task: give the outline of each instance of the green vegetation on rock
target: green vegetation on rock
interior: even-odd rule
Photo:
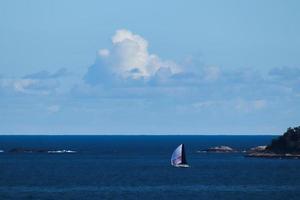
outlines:
[[[288,128],[286,132],[281,136],[280,136],[277,138],[272,140],[271,144],[267,146],[266,150],[276,153],[284,153],[299,154],[300,152],[300,126],[292,128]]]

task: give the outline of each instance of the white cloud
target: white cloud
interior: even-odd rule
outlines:
[[[26,93],[28,87],[32,86],[33,84],[37,83],[37,80],[27,79],[19,79],[14,81],[13,82],[13,86],[15,90],[15,91],[20,92]]]
[[[25,76],[18,78],[0,78],[0,91],[4,92],[7,94],[15,94],[44,95],[48,95],[62,89],[69,83],[65,80],[70,79],[67,72],[66,68],[62,68],[52,73],[45,70],[25,75]],[[59,83],[64,82],[63,86]],[[73,86],[68,86],[71,87]]]
[[[26,89],[37,82],[36,80],[28,79],[2,79],[1,78],[0,83],[1,88],[10,88],[16,92],[25,93],[26,93]]]
[[[167,61],[163,60],[158,56],[154,54],[150,54],[148,51],[148,41],[139,35],[133,33],[128,30],[123,29],[121,30],[117,30],[115,34],[112,38],[112,43],[113,47],[111,50],[105,49],[99,50],[98,54],[105,66],[98,66],[101,67],[107,67],[111,72],[119,77],[127,79],[127,78],[138,79],[142,78],[146,79],[154,76],[156,72],[160,69],[165,68],[169,69],[173,74],[178,73],[182,70],[179,65],[172,61]]]

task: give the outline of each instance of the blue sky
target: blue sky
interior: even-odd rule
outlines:
[[[46,1],[30,0],[26,1],[2,0],[0,6],[0,134],[18,134],[22,133],[39,134],[152,134],[279,134],[288,127],[299,125],[300,113],[300,50],[299,1],[294,0],[280,1],[273,0],[253,1],[230,0],[226,1],[191,1],[187,2],[161,1],[152,1],[144,2],[135,0],[121,1],[82,1],[56,0]]]

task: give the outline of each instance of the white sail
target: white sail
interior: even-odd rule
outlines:
[[[189,167],[186,161],[184,146],[183,144],[180,144],[174,151],[171,158],[171,165],[172,165],[176,167]]]
[[[176,165],[181,164],[182,160],[182,144],[178,146],[174,151],[171,158],[171,164],[175,166]]]

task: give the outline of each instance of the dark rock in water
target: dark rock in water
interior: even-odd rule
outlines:
[[[252,153],[265,152],[267,147],[268,146],[263,145],[265,146],[260,146],[254,147],[247,151],[247,153]]]
[[[63,150],[47,149],[38,149],[28,148],[24,148],[20,147],[22,148],[14,148],[9,151],[9,153],[49,153],[53,154],[70,153],[75,153],[77,152],[72,150],[68,150],[62,149]]]
[[[259,146],[248,150],[246,156],[249,157],[273,158],[293,158],[295,159],[300,158],[300,126],[298,127],[292,128],[288,128],[288,130],[281,136],[280,136],[272,141],[270,145],[266,146]]]
[[[211,147],[207,149],[201,150],[203,151],[197,151],[200,152],[204,152],[219,153],[229,153],[238,152],[232,148],[228,146],[217,146],[215,147]]]
[[[9,149],[9,153],[46,153],[50,150],[46,149],[38,149],[22,148],[14,148],[10,150]]]

